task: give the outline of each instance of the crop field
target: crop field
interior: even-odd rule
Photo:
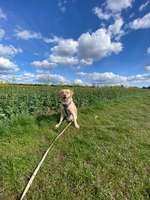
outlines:
[[[19,85],[0,85],[0,112],[1,116],[6,115],[4,116],[8,117],[22,113],[30,113],[32,114],[38,112],[42,112],[57,111],[59,107],[60,103],[60,100],[58,95],[58,91],[64,87],[58,86],[41,86],[23,85],[17,86]],[[105,87],[101,88],[91,87],[73,87],[73,89],[75,93],[75,100],[74,100],[78,107],[90,106],[91,105],[97,102],[103,101],[107,101],[113,99],[117,99],[121,97],[127,96],[138,95],[139,93],[139,89],[131,88],[128,89],[119,87]]]
[[[93,87],[71,86],[24,85],[13,85],[1,84],[0,87],[0,200],[18,200],[32,173],[44,153],[53,139],[66,125],[65,121],[59,129],[55,129],[55,125],[58,121],[59,117],[59,106],[61,101],[58,95],[59,90],[63,88],[71,88],[74,92],[74,100],[78,108],[80,129],[78,130],[71,125],[48,156],[33,183],[25,199],[32,200],[118,200],[144,200],[150,198],[150,178],[149,180],[150,169],[150,91],[146,89],[130,88],[126,88],[117,86],[113,87]]]

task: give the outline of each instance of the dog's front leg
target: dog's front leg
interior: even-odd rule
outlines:
[[[64,114],[62,108],[61,109],[61,113],[59,122],[58,125],[57,123],[55,127],[58,128],[61,124],[64,118]]]
[[[72,112],[73,120],[75,127],[79,129],[80,127],[77,122],[77,116],[74,112],[73,114]]]

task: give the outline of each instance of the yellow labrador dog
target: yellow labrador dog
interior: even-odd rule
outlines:
[[[64,118],[66,117],[68,121],[73,121],[76,128],[79,128],[79,126],[77,122],[77,109],[72,97],[74,92],[69,89],[62,89],[59,93],[59,94],[62,99],[61,112],[60,119],[58,124],[56,124],[56,128],[58,128],[61,124]]]

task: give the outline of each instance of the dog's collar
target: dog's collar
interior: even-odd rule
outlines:
[[[72,100],[68,103],[63,103],[63,105],[66,116],[68,116],[68,108],[72,101]]]
[[[63,103],[64,108],[66,108],[71,104],[72,100],[68,103]]]

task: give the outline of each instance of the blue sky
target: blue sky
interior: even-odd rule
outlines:
[[[150,85],[150,0],[107,0],[105,1],[99,0],[28,0],[24,1],[16,0],[0,0],[0,82],[31,83],[75,84],[88,85],[94,84],[101,85],[115,85],[122,84],[132,86],[146,86]]]

